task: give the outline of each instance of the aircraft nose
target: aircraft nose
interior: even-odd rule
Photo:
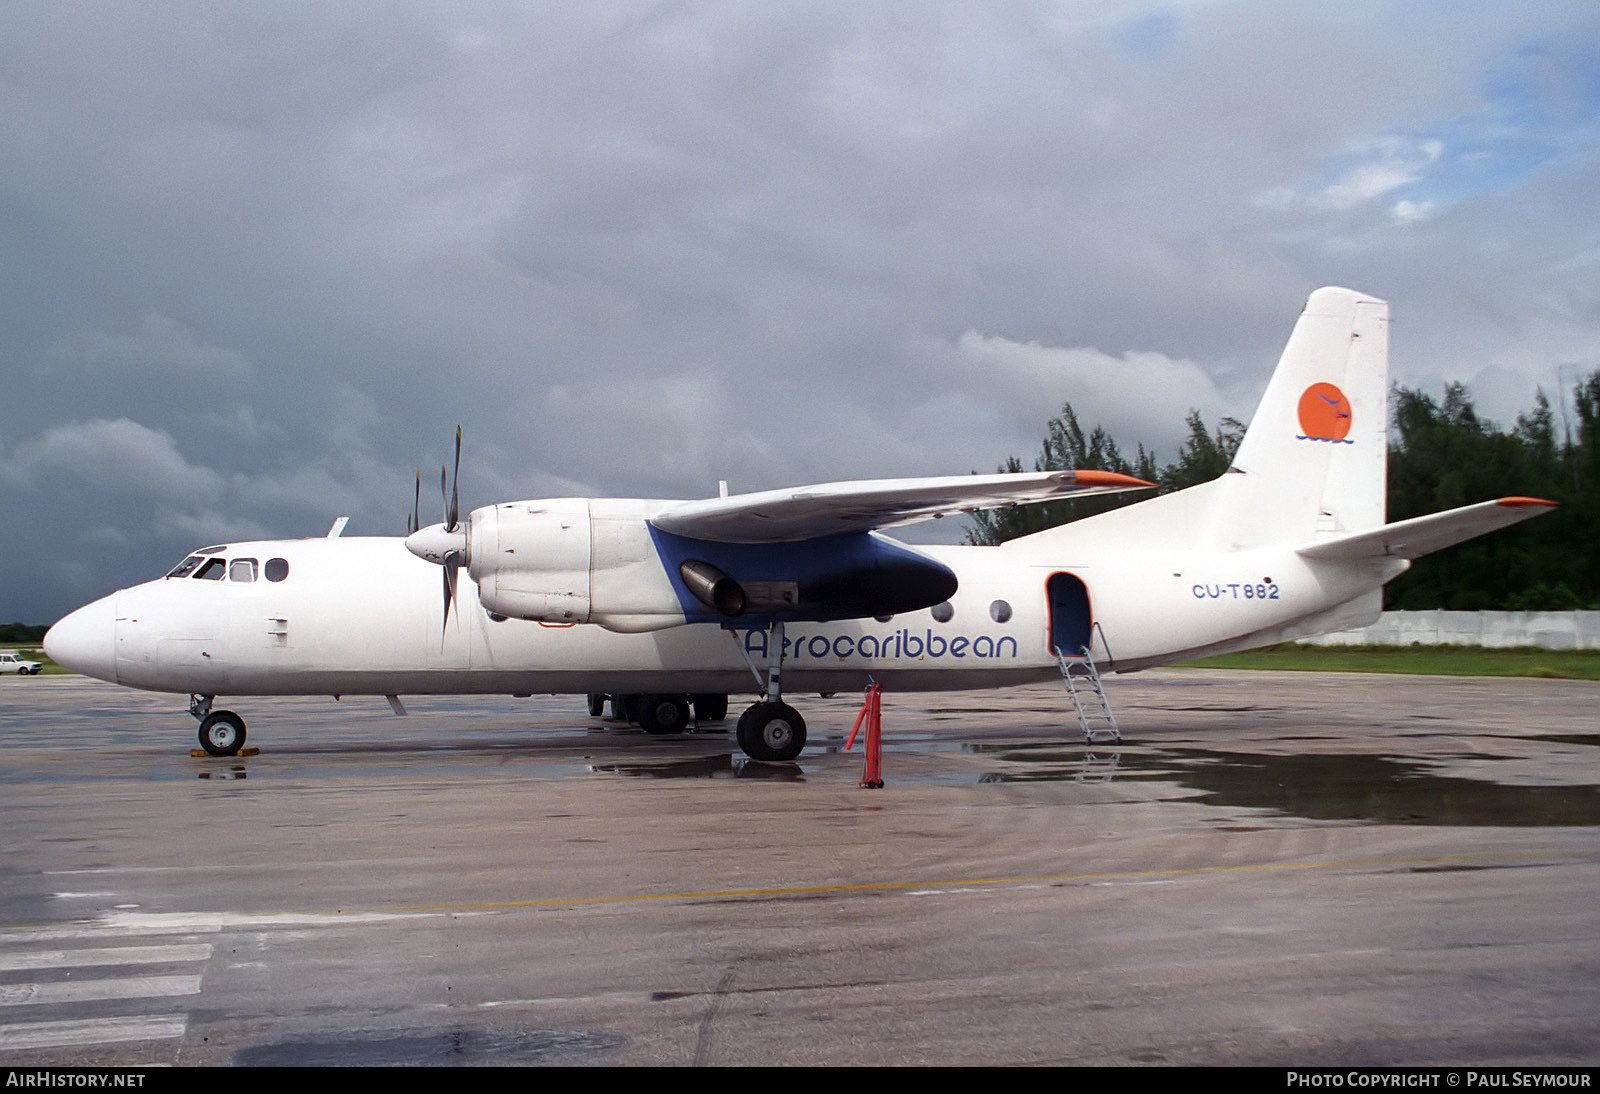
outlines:
[[[112,595],[94,602],[69,614],[50,628],[43,640],[44,651],[56,663],[77,672],[111,682],[116,682],[115,657],[116,596]]]

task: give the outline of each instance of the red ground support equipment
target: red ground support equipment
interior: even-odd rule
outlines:
[[[877,789],[883,787],[881,752],[881,684],[874,681],[867,690],[863,705],[855,721],[845,747],[847,751],[852,747],[857,733],[865,721],[867,728],[864,768],[860,786],[864,788]]]

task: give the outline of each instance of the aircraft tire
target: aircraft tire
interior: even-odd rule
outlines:
[[[243,746],[246,738],[245,722],[236,714],[230,711],[217,711],[208,715],[201,721],[198,734],[201,746],[206,753],[213,756],[224,757],[237,755]]]
[[[690,718],[690,706],[687,697],[680,695],[653,694],[641,697],[638,722],[646,732],[655,735],[668,735],[681,733],[687,728]]]
[[[744,710],[738,721],[736,731],[737,740],[741,748],[751,759],[768,762],[787,762],[798,758],[806,743],[806,729],[804,720],[796,709],[783,702],[759,702]]]
[[[728,696],[724,694],[697,694],[692,697],[695,716],[699,722],[719,722],[726,720],[728,707]]]
[[[586,696],[588,713],[593,717],[603,717],[606,700],[606,696],[603,694],[591,693]]]

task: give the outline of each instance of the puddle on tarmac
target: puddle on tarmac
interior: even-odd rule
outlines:
[[[1537,740],[1554,743],[1588,746],[1600,746],[1600,735],[1594,734],[1575,734],[1571,735],[1547,735],[1533,736],[1527,739]]]
[[[485,1066],[525,1064],[572,1064],[614,1050],[625,1043],[625,1038],[593,1031],[577,1030],[426,1030],[356,1031],[342,1037],[281,1042],[242,1049],[234,1055],[236,1066]]]
[[[607,773],[635,777],[667,779],[735,778],[771,781],[804,781],[804,772],[796,763],[768,763],[742,759],[736,760],[732,753],[721,753],[716,755],[673,761],[592,764],[590,770],[596,773]]]
[[[1600,785],[1510,785],[1438,774],[1423,764],[1374,755],[1307,754],[1280,756],[1191,749],[1107,750],[1055,748],[997,749],[996,758],[1017,766],[984,775],[983,782],[1073,781],[1088,784],[1115,780],[1164,781],[1199,793],[1193,802],[1224,807],[1261,809],[1310,820],[1412,825],[1486,826],[1600,826]]]

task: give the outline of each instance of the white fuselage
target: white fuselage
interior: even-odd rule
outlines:
[[[447,624],[438,568],[411,555],[401,539],[344,538],[239,543],[218,551],[219,558],[256,560],[254,581],[170,577],[124,589],[75,612],[53,628],[50,642],[56,658],[90,675],[141,689],[210,695],[325,694],[741,692],[760,690],[751,665],[767,667],[768,632],[700,623],[622,634],[598,625],[495,620],[483,609],[465,572]],[[1208,553],[1174,548],[1074,549],[1069,535],[1045,544],[1020,541],[1003,547],[920,547],[956,572],[961,583],[946,612],[925,609],[889,618],[787,624],[782,679],[786,691],[846,691],[876,680],[895,690],[939,690],[1005,686],[1049,679],[1060,671],[1052,649],[1055,608],[1048,592],[1053,575],[1070,574],[1082,582],[1088,611],[1078,625],[1101,666],[1124,672],[1188,656],[1278,641],[1370,618],[1377,610],[1375,591],[1405,563],[1313,563],[1282,547]],[[287,577],[268,581],[270,558],[287,562]]]

